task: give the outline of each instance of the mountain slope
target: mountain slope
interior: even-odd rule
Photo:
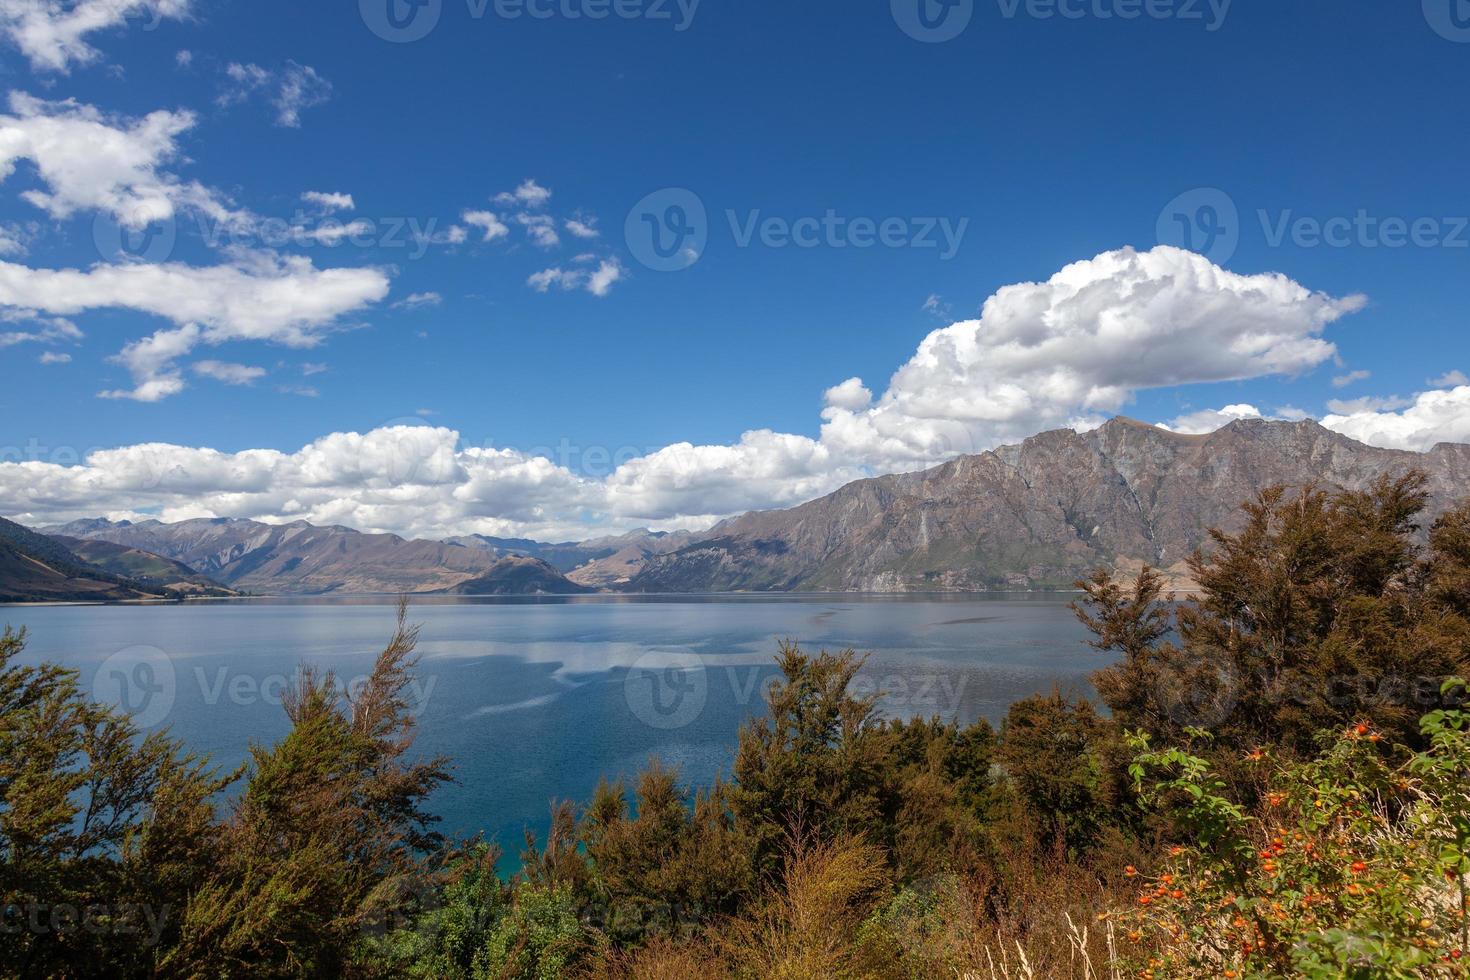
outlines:
[[[25,602],[87,600],[106,601],[131,600],[164,597],[164,590],[143,587],[91,565],[58,542],[7,520],[0,519],[0,602]]]
[[[1421,467],[1431,475],[1432,511],[1442,510],[1470,488],[1470,446],[1442,445],[1422,454],[1372,448],[1309,422],[1238,421],[1208,436],[1184,436],[1120,417],[1091,432],[1054,431],[977,456],[963,457],[928,471],[859,481],[819,500],[786,511],[754,513],[724,523],[686,547],[648,561],[626,588],[643,592],[771,591],[951,591],[1065,588],[1095,567],[1148,563],[1172,571],[1178,587],[1188,588],[1183,560],[1205,542],[1210,526],[1237,527],[1240,503],[1267,485],[1312,483],[1351,488],[1364,486],[1378,475]]]
[[[195,572],[183,563],[131,547],[107,541],[57,535],[52,538],[88,564],[141,585],[162,588],[172,593],[223,596],[238,594]]]
[[[198,519],[168,525],[158,521],[136,522],[78,521],[48,531],[140,549],[184,564],[195,572],[235,588],[263,594],[414,593],[444,591],[492,572],[500,558],[494,551],[442,542],[411,540],[388,534],[366,534],[340,527],[318,527],[302,522],[278,526],[238,519]],[[569,582],[565,591],[577,591]]]
[[[562,595],[591,593],[597,590],[572,583],[548,562],[532,557],[514,556],[499,560],[486,574],[446,590],[447,594],[471,596]]]

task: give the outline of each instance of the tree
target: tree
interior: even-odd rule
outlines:
[[[211,961],[225,972],[265,976],[339,975],[348,972],[362,936],[396,913],[415,880],[426,871],[424,855],[442,843],[421,803],[436,787],[450,779],[445,758],[409,761],[414,721],[405,696],[419,630],[407,624],[405,604],[400,604],[396,634],[378,658],[362,691],[345,702],[332,675],[305,669],[285,700],[293,730],[274,748],[252,747],[252,773],[227,828],[221,871],[190,905],[183,938],[167,965],[179,967]]]
[[[80,691],[77,672],[50,665],[29,667],[18,664],[27,636],[6,628],[0,636],[0,896],[6,939],[0,946],[0,973],[12,976],[150,976],[156,958],[176,938],[184,909],[221,857],[222,844],[210,800],[233,781],[161,733],[141,735],[125,714],[88,700]]]

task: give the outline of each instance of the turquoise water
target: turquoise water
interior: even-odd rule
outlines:
[[[1091,694],[1086,676],[1106,661],[1089,647],[1063,596],[880,597],[785,596],[779,597],[656,598],[585,597],[549,600],[423,600],[410,611],[422,628],[416,705],[420,749],[452,756],[458,782],[435,795],[433,807],[453,835],[483,832],[516,854],[525,828],[543,832],[552,799],[586,800],[601,778],[634,774],[654,755],[679,768],[686,782],[703,786],[731,767],[738,728],[747,717],[764,712],[762,693],[779,640],[789,637],[810,651],[852,648],[869,655],[858,688],[884,692],[880,705],[889,716],[937,715],[967,723],[983,716],[998,722],[1012,701],[1053,686]],[[365,674],[393,627],[394,610],[389,600],[280,600],[160,606],[60,606],[0,608],[0,620],[31,630],[27,661],[51,660],[75,667],[99,700],[126,704],[147,728],[167,727],[192,748],[230,766],[243,760],[249,741],[274,742],[288,729],[279,694],[303,661],[333,670],[344,685]]]

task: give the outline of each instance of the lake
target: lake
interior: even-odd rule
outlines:
[[[1063,595],[868,597],[822,595],[769,597],[588,597],[508,600],[422,599],[410,611],[422,628],[418,680],[413,696],[422,749],[452,756],[458,783],[437,793],[431,803],[451,834],[483,832],[517,854],[525,827],[544,832],[551,799],[586,800],[602,777],[632,776],[654,755],[679,768],[686,782],[703,786],[731,768],[738,727],[765,708],[762,695],[779,641],[789,637],[811,652],[852,648],[869,655],[855,686],[861,692],[884,692],[879,705],[887,716],[1000,721],[1012,701],[1054,686],[1091,695],[1087,676],[1107,660],[1090,648]],[[55,661],[80,669],[83,683],[99,700],[127,705],[147,729],[167,727],[191,748],[231,767],[244,759],[249,741],[272,743],[288,730],[280,693],[303,662],[331,669],[343,684],[364,676],[394,627],[394,608],[389,598],[251,601],[149,606],[41,606],[0,608],[0,620],[31,630],[26,662]]]

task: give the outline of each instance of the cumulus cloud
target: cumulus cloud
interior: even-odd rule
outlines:
[[[48,351],[41,354],[38,359],[39,363],[45,365],[65,364],[71,362],[72,356],[66,353]]]
[[[66,219],[78,211],[93,210],[108,214],[123,227],[135,229],[173,218],[180,208],[193,208],[219,222],[240,223],[246,217],[198,182],[186,182],[165,171],[164,166],[180,157],[179,138],[196,125],[193,112],[159,110],[139,119],[111,116],[74,100],[48,101],[15,91],[9,97],[10,115],[0,115],[0,182],[11,178],[19,161],[29,161],[46,187],[22,192],[21,198],[56,219]]]
[[[529,177],[513,191],[505,192],[496,195],[494,199],[495,203],[507,206],[521,206],[533,209],[543,208],[549,201],[552,196],[551,190],[539,185],[535,179]]]
[[[1310,290],[1279,274],[1241,275],[1219,268],[1198,254],[1162,245],[1148,252],[1122,249],[1069,265],[1045,282],[1008,285],[986,300],[980,318],[936,330],[922,341],[916,354],[892,377],[887,390],[873,406],[861,411],[834,411],[823,428],[823,441],[847,454],[890,468],[911,466],[958,452],[983,450],[1061,425],[1087,426],[1123,408],[1141,389],[1302,373],[1334,359],[1336,347],[1320,335],[1328,325],[1363,306],[1363,297],[1336,298]]]
[[[864,410],[872,403],[873,394],[864,384],[861,378],[854,377],[826,390],[824,394],[824,408],[852,412]]]
[[[1177,417],[1168,423],[1160,423],[1159,427],[1184,434],[1203,434],[1213,432],[1236,420],[1262,418],[1267,417],[1253,405],[1242,403],[1218,409],[1203,409]]]
[[[1275,275],[1241,276],[1219,269],[1197,255],[1163,247],[1146,253],[1121,249],[1068,267],[1047,281],[1005,287],[986,303],[981,319],[934,330],[876,399],[860,379],[851,378],[826,392],[820,438],[757,429],[731,445],[678,444],[636,455],[600,478],[541,454],[490,446],[469,446],[450,428],[390,425],[365,433],[334,433],[290,454],[264,449],[231,454],[173,446],[142,446],[91,455],[82,466],[64,467],[38,461],[0,464],[0,494],[22,518],[39,522],[100,514],[121,517],[153,512],[167,521],[199,516],[240,516],[280,522],[298,519],[433,537],[472,532],[562,538],[636,527],[700,527],[745,510],[795,505],[863,476],[915,468],[1061,425],[1091,426],[1144,388],[1301,372],[1331,361],[1336,351],[1320,334],[1327,325],[1362,305],[1359,298],[1334,299]],[[183,323],[129,360],[165,388],[178,375],[166,345],[187,346],[189,326]],[[1238,404],[1216,414],[1227,419],[1258,412]],[[548,270],[547,286],[565,287],[566,270]]]
[[[1421,392],[1412,399],[1395,399],[1387,404],[1382,400],[1361,400],[1351,403],[1335,403],[1332,414],[1320,420],[1324,426],[1371,445],[1424,452],[1440,442],[1470,442],[1470,384],[1461,384],[1451,388]]]
[[[462,213],[461,219],[465,224],[483,230],[482,242],[489,242],[505,236],[509,234],[509,227],[501,221],[497,215],[489,211],[479,210],[468,210]]]
[[[174,363],[201,343],[216,344],[234,340],[268,341],[295,347],[311,347],[340,325],[341,317],[384,299],[389,287],[387,276],[378,269],[318,269],[306,257],[281,257],[266,253],[238,253],[231,262],[206,268],[179,264],[99,264],[87,269],[37,269],[0,261],[0,306],[38,311],[62,317],[98,309],[128,309],[170,319],[176,326],[130,344],[115,359],[133,374],[135,388],[104,391],[102,397],[157,401],[183,390],[185,383]]]
[[[1458,370],[1451,370],[1436,378],[1428,381],[1428,386],[1436,388],[1455,387],[1470,384],[1470,379],[1462,372]]]
[[[595,222],[590,219],[572,218],[564,222],[565,228],[577,238],[586,239],[593,239],[599,237],[600,233],[595,226]]]
[[[560,244],[560,238],[556,230],[555,221],[548,215],[525,212],[515,215],[513,220],[525,228],[528,236],[537,246],[548,249],[556,247]]]
[[[0,0],[0,30],[30,61],[33,69],[66,73],[75,64],[85,65],[97,60],[101,54],[84,39],[89,35],[123,26],[130,18],[152,23],[165,19],[183,19],[191,13],[192,0]]]

